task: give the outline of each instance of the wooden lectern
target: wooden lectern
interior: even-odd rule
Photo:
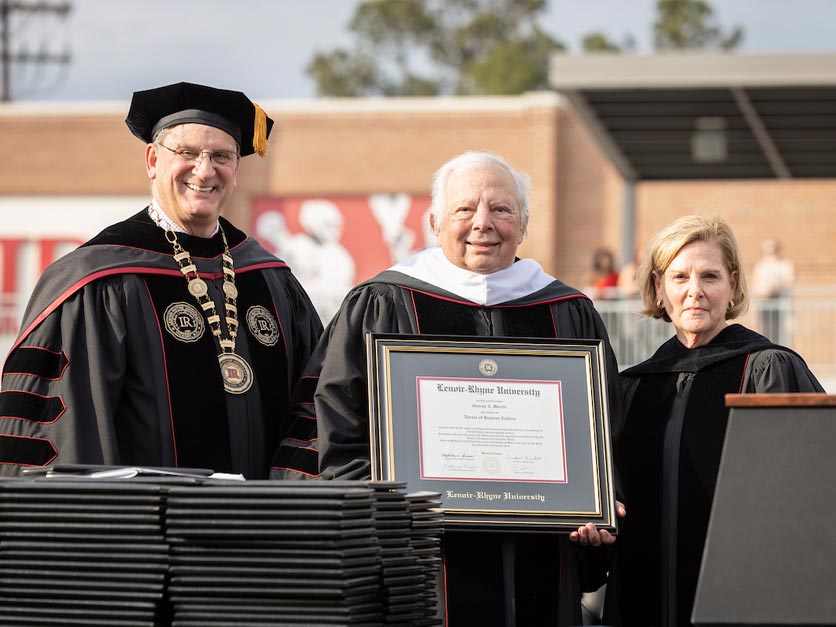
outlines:
[[[726,405],[731,407],[691,622],[700,627],[788,625],[801,626],[836,625],[836,395],[818,394],[726,395]]]

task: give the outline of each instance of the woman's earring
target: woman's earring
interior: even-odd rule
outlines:
[[[658,300],[656,304],[659,309],[662,310],[664,309],[664,304],[662,300]]]

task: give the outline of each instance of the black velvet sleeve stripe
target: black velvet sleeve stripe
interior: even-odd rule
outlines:
[[[65,353],[52,351],[45,348],[21,346],[14,350],[8,357],[4,370],[4,374],[19,374],[28,375],[50,380],[57,380],[61,378],[69,362]]]
[[[19,419],[42,423],[50,423],[56,421],[66,409],[62,399],[58,397],[48,397],[21,391],[5,391],[0,393],[0,419],[6,418]]]
[[[6,435],[0,435],[0,463],[7,464],[33,466],[42,466],[51,462],[56,457],[56,450],[53,444],[48,440],[40,438],[35,438]]]
[[[303,442],[311,442],[317,438],[317,427],[315,418],[298,418],[294,420],[284,435],[285,438],[291,439]]]
[[[296,384],[291,397],[291,404],[293,405],[303,403],[313,403],[314,396],[319,379],[319,377],[307,376],[299,379]]]
[[[319,477],[318,462],[318,451],[309,448],[289,447],[282,446],[279,450],[273,462],[273,468],[281,470],[292,470],[313,477]]]

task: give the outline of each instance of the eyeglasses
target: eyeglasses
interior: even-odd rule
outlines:
[[[219,150],[215,151],[204,150],[202,151],[195,148],[187,147],[174,149],[157,142],[157,145],[169,151],[182,161],[189,163],[197,163],[205,153],[211,162],[220,166],[235,162],[240,156],[234,151]]]

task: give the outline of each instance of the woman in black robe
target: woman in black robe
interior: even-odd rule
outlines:
[[[747,311],[749,294],[734,233],[723,219],[685,215],[656,235],[638,275],[645,315],[673,323],[675,334],[646,361],[622,373],[626,412],[616,434],[616,463],[621,475],[623,494],[628,514],[620,529],[616,562],[608,589],[606,624],[622,627],[683,627],[689,625],[728,415],[724,397],[728,393],[824,392],[800,356],[741,325],[727,323]]]

